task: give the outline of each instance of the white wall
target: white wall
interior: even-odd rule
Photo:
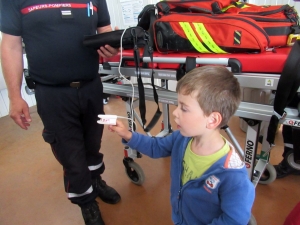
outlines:
[[[131,26],[137,25],[133,23],[130,25],[124,24],[124,20],[123,20],[121,3],[119,2],[124,2],[124,0],[107,0],[108,8],[110,13],[111,19],[112,27],[118,26],[121,30]],[[0,117],[4,116],[8,114],[9,103],[7,95],[7,91],[5,83],[3,78],[1,65],[0,67]],[[270,5],[283,4],[288,4],[292,6],[295,6],[296,10],[300,13],[300,2],[296,2],[293,0],[249,0],[249,3],[258,4]],[[27,95],[25,91],[25,83],[23,83],[22,90],[22,95],[24,99],[28,102],[29,106],[36,105],[35,99],[33,95]],[[144,6],[150,4],[154,4],[160,0],[140,0],[139,2],[143,2]],[[132,3],[138,2],[137,0],[126,1]],[[150,79],[145,79],[144,82],[150,83]],[[155,84],[159,84],[159,80],[157,80]],[[0,35],[0,42],[1,40],[1,33]],[[177,84],[175,82],[173,86]],[[134,79],[131,80],[135,81]]]

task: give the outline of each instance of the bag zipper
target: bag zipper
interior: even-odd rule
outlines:
[[[281,19],[271,18],[267,18],[252,16],[246,16],[256,21],[263,22],[281,22],[292,23],[290,19]]]
[[[285,9],[290,9],[291,7],[287,5],[284,5],[278,9],[274,10],[267,11],[263,12],[245,12],[241,11],[239,14],[255,15],[265,16],[278,13],[283,11],[284,12],[287,10]],[[284,14],[286,14],[285,12]]]
[[[287,19],[288,20],[297,24],[299,24],[299,18],[297,13],[294,9],[294,8],[288,5],[284,5],[278,9],[274,10],[272,10],[264,12],[242,12],[242,11],[238,14],[250,16],[252,15],[255,16],[266,16],[274,14],[281,12],[283,12]]]
[[[169,4],[182,4],[182,2],[175,1],[171,1],[165,2],[161,1],[163,2],[158,2],[156,5],[157,8],[160,9],[160,12],[165,15],[168,15],[170,12]],[[213,12],[207,9],[202,8],[198,8],[201,10],[208,13],[213,13]],[[213,4],[213,1],[209,0],[199,0],[196,2],[212,2]],[[195,3],[195,1],[185,1],[185,3]],[[158,6],[160,5],[161,7]],[[194,7],[197,8],[199,7]]]

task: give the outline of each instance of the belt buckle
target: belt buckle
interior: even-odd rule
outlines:
[[[75,82],[71,82],[70,84],[70,87],[77,88],[79,88],[81,85],[79,81]]]

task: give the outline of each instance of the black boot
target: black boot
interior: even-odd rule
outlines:
[[[287,163],[285,159],[283,159],[279,164],[274,166],[277,174],[277,179],[285,177],[292,174],[295,175],[300,175],[300,170],[297,170],[293,168]]]
[[[105,181],[100,177],[99,178],[93,179],[92,184],[94,189],[97,190],[98,194],[98,195],[102,201],[103,201],[110,204],[115,204],[119,202],[121,198],[120,196],[115,189],[107,185]]]
[[[99,204],[95,201],[92,202],[84,205],[80,205],[82,213],[85,223],[85,225],[105,225],[104,221],[102,219],[101,214],[98,205]]]

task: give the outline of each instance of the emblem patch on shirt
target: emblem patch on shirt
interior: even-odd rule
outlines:
[[[206,186],[210,189],[215,189],[220,181],[216,176],[212,175],[213,176],[208,177],[205,182]]]

